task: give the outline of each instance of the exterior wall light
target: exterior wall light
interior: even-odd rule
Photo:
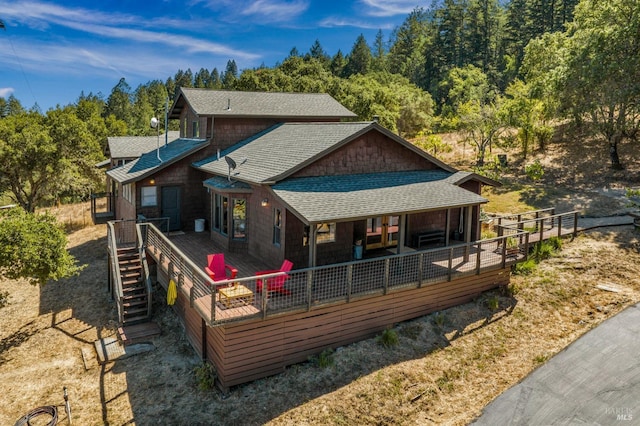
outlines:
[[[263,198],[261,202],[261,206],[264,207],[268,206],[268,202],[269,202],[268,198]]]

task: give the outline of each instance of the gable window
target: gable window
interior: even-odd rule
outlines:
[[[233,231],[233,238],[242,240],[246,239],[246,199],[233,198],[233,206],[232,219],[233,223],[232,227]]]
[[[153,186],[146,186],[141,188],[141,206],[146,207],[157,206],[157,187]]]
[[[281,242],[281,231],[282,221],[281,210],[275,207],[274,211],[273,234],[273,244],[277,246],[280,246]]]
[[[228,230],[228,214],[227,210],[228,204],[228,197],[220,194],[214,194],[213,217],[213,229],[222,234],[227,236]]]
[[[318,243],[322,243],[335,242],[335,235],[336,223],[334,222],[332,223],[322,223],[316,225],[317,229],[317,233],[316,242]]]

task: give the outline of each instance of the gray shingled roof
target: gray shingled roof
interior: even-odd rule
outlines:
[[[448,178],[452,176],[450,172],[439,170],[422,171],[396,172],[339,176],[312,177],[289,179],[273,186],[274,193],[290,206],[293,212],[308,223],[316,223],[334,221],[347,221],[365,217],[411,213],[481,204],[489,200],[453,184]]]
[[[243,182],[236,181],[232,180],[230,181],[226,178],[218,176],[213,177],[208,179],[203,182],[203,186],[219,190],[222,190],[238,192],[251,192],[252,190],[251,186]]]
[[[258,184],[274,182],[320,157],[325,153],[350,140],[375,124],[368,122],[335,123],[286,123],[275,126],[222,152],[220,158],[211,157],[195,163],[194,166],[210,173],[227,176],[229,169],[223,156],[228,156],[236,162],[237,168],[231,172],[233,179]]]
[[[125,184],[143,179],[151,175],[183,158],[207,146],[209,141],[202,139],[179,139],[166,145],[161,145],[160,150],[154,149],[149,152],[142,154],[138,159],[119,167],[107,171],[107,174],[116,181]],[[157,160],[159,154],[161,161]]]
[[[467,172],[459,171],[448,178],[448,181],[456,185],[461,185],[461,184],[470,180],[475,180],[487,185],[499,187],[501,183],[495,180],[472,172]]]
[[[326,93],[299,93],[231,91],[189,88],[180,88],[181,92],[171,110],[170,118],[179,118],[179,113],[183,106],[183,100],[188,103],[198,116],[206,115],[236,117],[270,117],[285,118],[306,117],[313,119],[330,119],[355,118],[357,115],[350,111]]]
[[[157,148],[158,142],[158,135],[153,136],[135,136],[109,137],[108,140],[109,151],[111,159],[126,158],[138,158],[144,153],[148,152]],[[180,131],[168,131],[168,142],[172,142],[179,138],[180,135]],[[161,145],[165,145],[165,134],[161,134],[159,140]]]

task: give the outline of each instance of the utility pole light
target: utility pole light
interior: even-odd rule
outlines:
[[[157,129],[157,155],[158,161],[162,162],[159,152],[160,144],[160,123],[157,117],[152,117],[150,121],[150,127],[156,129]],[[168,115],[169,99],[167,96],[166,101],[164,119],[165,144],[165,148],[168,143]]]
[[[157,129],[157,148],[156,152],[157,154],[157,158],[159,162],[162,162],[162,160],[159,153],[160,144],[159,140],[159,134],[160,128],[159,121],[156,117],[152,117],[150,121],[150,127],[153,128]]]

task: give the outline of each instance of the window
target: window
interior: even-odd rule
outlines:
[[[280,246],[281,242],[281,229],[282,223],[281,210],[275,207],[274,211],[273,234],[273,244],[277,246]]]
[[[213,219],[213,229],[226,236],[228,232],[228,197],[224,196],[220,194],[214,194]]]
[[[234,239],[246,239],[246,199],[233,199],[232,226]]]
[[[335,242],[335,233],[336,223],[322,223],[316,225],[317,229],[317,233],[316,242],[318,243],[322,243]]]
[[[141,188],[141,206],[146,207],[157,206],[157,187],[153,186],[146,186]]]
[[[197,121],[193,121],[192,124],[192,137],[194,138],[198,138],[199,136],[199,122]]]

